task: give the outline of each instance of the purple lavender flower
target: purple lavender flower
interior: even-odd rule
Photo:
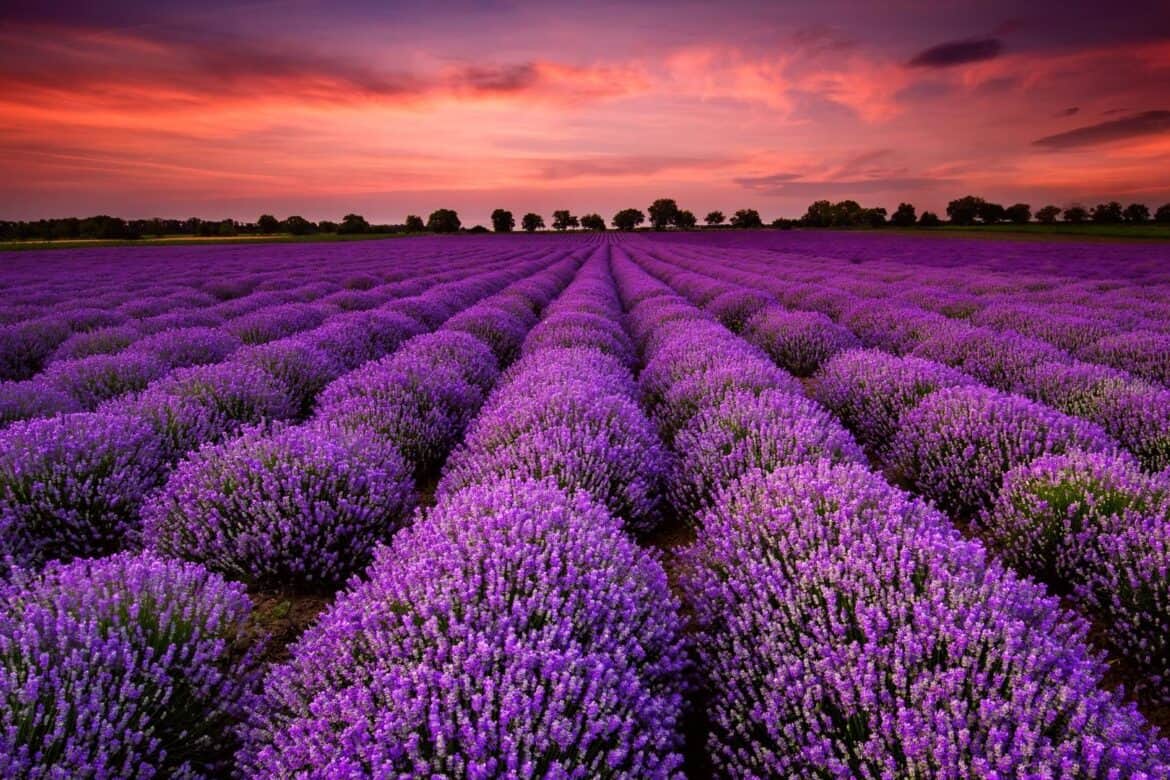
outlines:
[[[1136,711],[1099,687],[1104,667],[1086,647],[1083,624],[1063,612],[1034,585],[984,561],[980,547],[962,540],[941,516],[856,465],[835,466],[824,461],[766,472],[750,472],[721,495],[700,523],[698,540],[687,556],[682,587],[696,610],[699,665],[711,689],[709,748],[716,775],[738,777],[892,777],[1045,776],[1058,766],[1063,776],[1159,776],[1169,770],[1170,747],[1155,738]]]
[[[54,350],[47,363],[80,358],[101,354],[112,354],[120,351],[141,337],[141,332],[137,327],[129,325],[118,325],[76,333],[65,340]]]
[[[0,382],[0,428],[16,421],[51,416],[62,413],[83,411],[80,405],[71,395],[40,380],[31,380]]]
[[[850,350],[837,354],[824,365],[814,379],[812,395],[848,427],[863,445],[882,451],[889,445],[898,429],[902,415],[931,393],[945,387],[971,386],[976,384],[975,380],[956,370],[935,362],[913,357],[898,357],[876,350]]]
[[[290,304],[268,307],[239,316],[229,321],[225,326],[226,330],[241,339],[245,344],[254,345],[268,342],[319,326],[326,318],[319,310],[308,304]]]
[[[264,685],[264,702],[252,720],[238,765],[250,776],[279,776],[299,772],[330,776],[365,773],[371,765],[392,776],[679,777],[678,730],[681,706],[680,679],[685,666],[678,607],[659,564],[622,533],[620,522],[582,495],[570,497],[546,485],[500,482],[450,495],[378,553],[365,581],[356,582],[293,648],[291,660],[272,670]]]
[[[778,306],[771,306],[761,310],[746,324],[744,336],[747,340],[763,349],[781,367],[798,377],[810,376],[828,359],[838,352],[860,346],[858,339],[849,331],[833,322],[825,315],[817,312],[790,311]]]
[[[211,327],[184,327],[159,332],[140,339],[127,349],[124,354],[136,354],[152,357],[170,368],[180,368],[222,361],[242,346],[240,339],[224,330]]]
[[[1102,338],[1081,350],[1079,356],[1087,361],[1104,363],[1130,372],[1138,376],[1164,384],[1170,384],[1170,334],[1139,330]]]
[[[344,368],[335,357],[307,344],[298,335],[260,345],[246,347],[232,354],[231,362],[244,366],[261,370],[285,389],[297,410],[296,418],[304,418],[311,412],[318,395],[329,383],[338,378],[344,373]]]
[[[864,457],[851,435],[814,401],[782,391],[766,390],[760,393],[731,392],[710,407],[700,412],[675,436],[674,446],[678,456],[670,486],[672,506],[692,518],[712,500],[719,489],[752,469],[772,470],[779,467],[823,459],[835,462],[864,462]]]
[[[137,546],[140,535],[139,510],[147,494],[162,482],[163,458],[154,431],[139,419],[99,413],[84,413],[15,423],[0,433],[0,545],[15,564],[36,566],[48,560],[100,555]]]
[[[178,465],[162,491],[149,502],[144,512],[146,542],[161,554],[201,562],[210,569],[247,582],[277,587],[333,588],[367,564],[376,543],[387,540],[414,508],[414,487],[408,467],[394,448],[373,434],[346,431],[330,426],[276,427],[270,431],[255,427],[222,444],[206,447]]]
[[[146,554],[120,554],[108,558],[50,565],[40,576],[19,575],[14,582],[0,586],[0,701],[0,775],[7,777],[217,777],[229,773],[233,726],[253,707],[257,680],[256,652],[241,652],[252,606],[241,586],[226,582],[197,565],[168,561]]]
[[[52,363],[39,377],[41,381],[73,397],[82,408],[92,410],[105,401],[142,390],[166,373],[168,368],[163,362],[150,355],[125,351],[111,355],[100,355]]]
[[[421,327],[417,322],[399,313],[383,311],[369,311],[338,315],[319,327],[298,335],[300,341],[333,357],[348,371],[369,361],[379,359],[393,352],[407,339],[420,333]]]
[[[217,442],[246,426],[270,420],[294,419],[298,411],[297,404],[283,384],[261,369],[232,362],[176,370],[152,384],[140,394],[106,404],[102,410],[133,416],[147,421],[161,439],[168,460],[175,461],[202,444]]]
[[[1115,452],[1118,446],[1096,425],[1074,418],[1018,396],[1001,393],[982,387],[953,387],[936,391],[902,416],[900,428],[890,448],[889,463],[894,472],[947,511],[975,515],[987,508],[998,494],[1005,472],[1045,454],[1058,454],[1074,449],[1096,452]]]

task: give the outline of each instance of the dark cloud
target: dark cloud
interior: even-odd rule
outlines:
[[[1034,141],[1032,145],[1053,150],[1072,149],[1103,144],[1135,137],[1165,133],[1170,133],[1170,110],[1150,110],[1119,119],[1099,123],[1044,137]]]
[[[1072,106],[1064,109],[1053,115],[1056,117],[1070,117],[1075,115],[1080,112],[1080,108],[1076,106]]]
[[[921,51],[908,62],[909,67],[943,68],[992,59],[998,56],[1002,51],[1002,42],[997,38],[990,37],[946,42]]]
[[[508,66],[470,66],[459,71],[454,80],[458,84],[479,92],[502,93],[523,91],[534,86],[540,78],[534,63],[522,63]]]

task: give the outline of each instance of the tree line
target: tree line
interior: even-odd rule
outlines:
[[[105,215],[20,221],[0,221],[0,240],[59,240],[80,239],[127,240],[150,236],[227,237],[245,235],[375,234],[489,232],[483,225],[464,228],[456,210],[443,208],[433,211],[426,220],[412,213],[400,224],[375,224],[352,212],[337,222],[326,220],[314,222],[296,214],[282,220],[265,213],[252,223],[234,220],[172,219],[125,219]],[[1115,200],[1089,208],[1075,203],[1063,209],[1050,204],[1033,211],[1030,204],[1018,203],[1007,206],[970,195],[950,201],[946,209],[947,222],[955,225],[1053,223],[1143,224],[1152,221],[1170,225],[1170,202],[1153,211],[1141,202],[1124,205]],[[930,211],[918,212],[913,204],[902,202],[891,215],[883,207],[864,207],[855,200],[817,200],[800,219],[779,218],[768,223],[773,227],[934,227],[944,224],[942,217]],[[609,222],[615,230],[630,231],[645,225],[656,230],[695,228],[699,220],[692,211],[680,208],[673,198],[660,198],[645,209],[626,208],[614,213]],[[720,210],[708,212],[702,221],[709,228],[761,228],[766,225],[757,210],[746,208],[735,211],[729,218]],[[555,210],[548,226],[559,233],[572,229],[606,231],[608,222],[597,213],[575,216],[568,210]],[[490,214],[493,232],[512,233],[518,225],[512,211],[498,207]],[[543,215],[531,212],[520,217],[520,228],[529,234],[547,228]]]

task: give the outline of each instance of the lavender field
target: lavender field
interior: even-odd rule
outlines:
[[[1163,244],[988,241],[812,231],[673,232],[613,235],[430,237],[337,244],[117,248],[5,256],[0,280],[0,777],[527,778],[1170,778],[1170,248]]]

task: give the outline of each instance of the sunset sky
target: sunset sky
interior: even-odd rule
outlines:
[[[925,0],[779,2],[374,2],[173,2],[4,0],[0,16],[0,220],[90,214],[255,219],[261,212],[333,219],[354,210],[374,221],[394,221],[441,207],[457,208],[467,224],[486,221],[495,206],[547,214],[558,207],[604,214],[670,195],[695,212],[755,207],[766,217],[798,216],[814,198],[849,198],[893,209],[901,199],[932,210],[967,192],[1006,202],[1143,201],[1152,207],[1170,200],[1170,13],[1164,0],[1106,3]]]

